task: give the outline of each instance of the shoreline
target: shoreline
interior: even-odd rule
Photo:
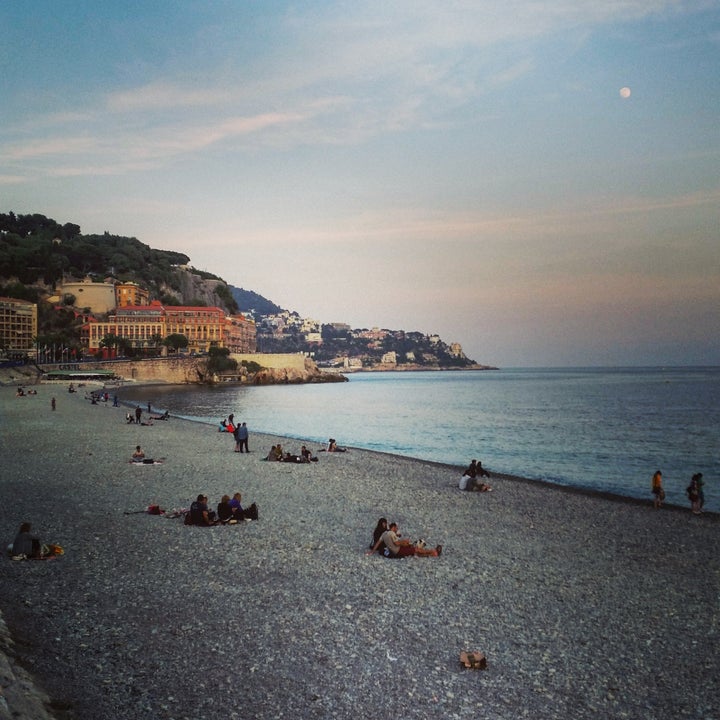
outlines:
[[[698,518],[671,506],[655,512],[649,502],[549,484],[539,480],[492,474],[492,493],[464,493],[456,488],[461,467],[357,448],[305,465],[261,462],[270,445],[280,442],[293,452],[303,441],[252,432],[249,456],[232,453],[232,439],[210,425],[174,418],[147,427],[124,424],[125,409],[91,404],[80,395],[58,394],[57,412],[49,409],[50,388],[40,385],[36,396],[15,399],[13,388],[0,388],[1,459],[0,501],[5,508],[0,526],[9,543],[20,521],[30,520],[42,539],[65,546],[65,556],[49,563],[1,562],[0,608],[17,643],[9,658],[28,669],[50,697],[57,720],[217,717],[377,718],[389,714],[421,720],[439,717],[646,718],[711,717],[720,700],[714,683],[696,683],[698,668],[710,680],[720,669],[717,653],[717,590],[720,579],[716,514]],[[221,494],[237,489],[260,509],[260,521],[234,527],[186,528],[181,521],[136,513],[151,504],[181,508],[203,490],[215,505]],[[394,561],[364,555],[378,516],[399,520],[403,534],[444,545],[442,557]],[[465,671],[457,663],[462,650],[480,650],[488,656],[488,671]],[[134,467],[127,459],[136,443],[164,464]]]
[[[532,478],[516,474],[499,472],[491,472],[491,479],[496,478],[514,482],[545,486],[556,491],[604,499],[611,501],[641,506],[652,506],[652,497],[649,491],[647,498],[577,485],[567,484],[541,478]],[[413,456],[345,444],[348,449],[364,452],[370,452],[381,456],[420,463],[455,472],[459,478],[466,466],[421,458]],[[180,415],[170,415],[170,417],[183,422],[187,422],[210,427],[216,427],[217,423]],[[312,445],[322,444],[317,441],[285,434],[284,438],[292,443]],[[689,505],[669,502],[663,502],[663,509],[671,510],[680,512],[689,511]],[[702,515],[720,520],[720,511],[710,510],[703,510]],[[253,431],[254,436],[273,438],[279,436],[263,431]],[[120,406],[129,408],[136,407],[137,403],[120,400]],[[158,411],[164,411],[163,407]]]

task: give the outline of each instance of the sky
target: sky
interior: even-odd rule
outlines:
[[[191,264],[319,322],[420,331],[457,343],[477,362],[499,366],[720,365],[720,2],[699,0],[545,0],[302,2],[222,0],[73,0],[3,0],[0,11],[0,212],[35,213],[80,225],[82,232],[132,236],[152,247],[186,253]]]

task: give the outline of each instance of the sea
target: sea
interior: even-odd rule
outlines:
[[[122,403],[136,403],[201,423],[216,425],[232,412],[237,421],[246,421],[251,432],[251,450],[264,453],[268,448],[252,446],[253,431],[316,442],[316,451],[332,436],[339,444],[461,466],[476,458],[490,471],[649,500],[651,477],[656,470],[662,470],[667,503],[689,506],[685,491],[693,473],[703,472],[707,511],[720,512],[720,367],[617,368],[516,368],[476,371],[360,372],[348,375],[347,383],[258,386],[124,386],[118,393]]]

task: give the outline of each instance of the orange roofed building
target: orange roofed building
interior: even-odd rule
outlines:
[[[97,353],[105,336],[114,335],[127,340],[132,348],[142,354],[156,350],[160,342],[172,334],[184,335],[188,341],[188,351],[198,353],[206,352],[212,347],[225,347],[234,353],[254,353],[256,349],[255,323],[240,315],[229,316],[219,307],[165,306],[158,301],[154,301],[148,305],[119,307],[104,321],[92,320],[85,326],[88,352]]]

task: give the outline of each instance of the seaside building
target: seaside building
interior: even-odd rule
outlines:
[[[233,353],[244,354],[257,352],[256,330],[255,323],[241,314],[229,316],[225,318],[225,325],[223,342],[222,346],[227,348]]]
[[[14,298],[0,297],[0,348],[8,352],[15,352],[28,353],[34,349],[34,345],[38,330],[37,319],[37,304]]]
[[[147,305],[149,301],[149,292],[134,282],[126,282],[124,283],[116,283],[114,287],[115,291],[115,299],[116,307],[139,306]]]
[[[116,336],[123,339],[133,350],[146,353],[159,350],[164,339],[173,334],[184,335],[188,341],[187,351],[193,353],[205,353],[212,347],[226,347],[237,353],[255,352],[255,325],[241,316],[226,316],[224,311],[219,307],[164,306],[157,300],[148,305],[119,307],[105,320],[91,319],[84,328],[88,351],[95,354],[102,348],[101,343],[106,336]]]

